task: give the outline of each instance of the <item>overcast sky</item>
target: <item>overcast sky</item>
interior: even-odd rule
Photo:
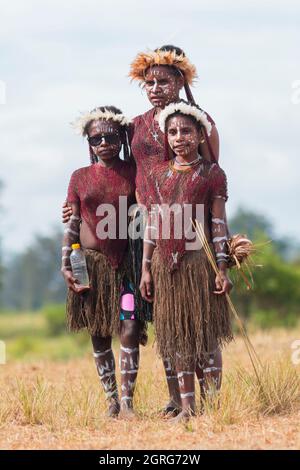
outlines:
[[[138,87],[127,78],[129,65],[137,52],[167,43],[173,43],[183,48],[197,68],[199,77],[193,92],[197,102],[216,120],[221,142],[220,163],[228,175],[229,189],[228,214],[232,215],[238,206],[243,206],[264,214],[270,218],[279,236],[290,235],[300,241],[299,206],[299,178],[300,67],[299,58],[300,30],[300,3],[296,1],[204,1],[199,0],[171,1],[102,1],[84,0],[0,1],[0,107],[0,145],[1,165],[0,178],[5,184],[0,204],[5,208],[1,223],[1,234],[5,251],[18,251],[30,242],[35,233],[45,233],[60,220],[61,205],[64,200],[69,178],[73,170],[88,163],[88,149],[84,141],[74,133],[69,124],[79,113],[99,105],[115,104],[131,117],[150,109],[147,99]]]

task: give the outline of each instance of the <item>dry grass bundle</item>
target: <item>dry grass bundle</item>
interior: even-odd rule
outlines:
[[[259,380],[258,367],[261,366],[260,360],[248,336],[241,320],[228,294],[225,294],[231,311],[236,321],[239,328],[245,344],[248,353],[254,370],[258,380]],[[216,263],[215,258],[212,252],[203,228],[196,219],[195,223],[191,221],[196,231],[196,233],[199,239],[211,265],[216,275],[220,274]]]
[[[245,235],[239,234],[234,234],[228,241],[228,252],[230,259],[229,266],[237,265],[238,268],[240,268],[241,263],[247,259],[255,251],[255,247],[251,241]]]

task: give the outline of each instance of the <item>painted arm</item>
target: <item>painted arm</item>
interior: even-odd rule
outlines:
[[[145,228],[144,235],[143,249],[142,272],[141,280],[140,285],[140,291],[143,298],[149,302],[153,302],[154,296],[153,281],[151,269],[151,265],[153,253],[156,247],[157,220],[156,212],[154,210],[150,210],[148,216],[147,224]]]
[[[73,276],[72,271],[70,260],[70,256],[72,249],[72,244],[79,243],[80,239],[80,224],[81,220],[80,215],[80,207],[78,203],[72,203],[71,205],[72,213],[66,226],[64,233],[62,245],[62,262],[61,271],[65,281],[68,288],[77,293],[80,293],[88,289],[85,286],[84,288],[76,286],[76,280]]]
[[[228,247],[227,242],[228,238],[227,233],[227,227],[225,207],[225,198],[222,196],[215,196],[213,200],[211,212],[212,216],[211,230],[212,234],[212,240],[217,264],[219,269],[219,273],[216,277],[215,284],[216,282],[216,289],[215,293],[219,295],[225,293],[229,293],[232,288],[232,283],[227,274],[228,252]]]

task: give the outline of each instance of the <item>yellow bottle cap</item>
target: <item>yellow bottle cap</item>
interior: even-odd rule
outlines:
[[[72,244],[72,248],[73,250],[80,249],[80,244],[78,243],[74,244]]]

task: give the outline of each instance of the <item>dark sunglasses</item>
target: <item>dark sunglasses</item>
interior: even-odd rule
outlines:
[[[90,145],[95,147],[100,145],[103,139],[105,139],[105,142],[109,144],[115,144],[119,143],[119,136],[115,134],[98,134],[87,139]]]

